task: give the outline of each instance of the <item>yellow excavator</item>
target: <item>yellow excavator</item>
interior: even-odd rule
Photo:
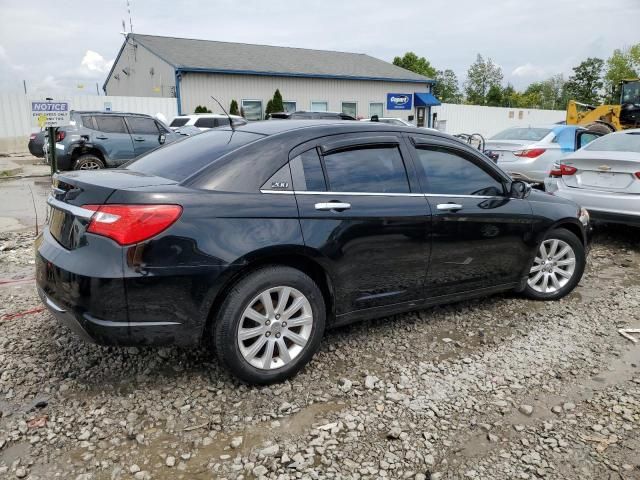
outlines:
[[[606,105],[594,106],[570,100],[567,107],[566,124],[582,125],[593,131],[605,134],[620,130],[632,128],[640,128],[640,79],[630,79],[621,81],[621,93],[620,104],[616,105]]]

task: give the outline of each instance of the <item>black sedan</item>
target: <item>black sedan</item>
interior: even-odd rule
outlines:
[[[385,316],[430,305],[513,290],[533,299],[556,300],[572,291],[583,275],[589,214],[572,202],[530,189],[526,183],[512,180],[483,154],[445,134],[428,130],[364,122],[324,121],[266,121],[231,129],[214,129],[153,151],[116,170],[58,173],[51,197],[48,225],[36,241],[37,286],[43,302],[64,323],[89,340],[111,345],[213,344],[221,361],[239,378],[250,383],[265,384],[289,378],[310,361],[327,328],[361,319]]]

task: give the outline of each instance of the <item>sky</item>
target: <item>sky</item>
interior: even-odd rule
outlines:
[[[504,80],[519,89],[558,73],[570,76],[572,67],[587,57],[608,58],[613,50],[640,42],[640,0],[399,0],[268,0],[130,0],[134,33],[365,53],[387,61],[410,50],[425,57],[438,69],[453,69],[462,84],[468,67],[479,53],[490,58],[503,69]],[[122,43],[122,20],[129,27],[126,0],[66,0],[62,2],[35,0],[18,1],[0,0],[0,92],[23,91],[23,80],[30,95],[61,97],[65,95],[96,94],[96,83],[101,87]]]

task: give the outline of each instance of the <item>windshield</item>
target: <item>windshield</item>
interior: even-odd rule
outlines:
[[[170,127],[179,127],[183,126],[188,122],[189,118],[187,117],[177,117],[175,118],[174,118],[170,125]]]
[[[180,182],[216,160],[227,153],[253,141],[263,137],[263,135],[246,132],[213,129],[164,146],[138,158],[127,164],[125,168],[129,170],[170,179]]]
[[[634,104],[640,103],[640,81],[635,81],[633,82],[629,82],[623,85],[621,97],[621,104],[631,103]]]
[[[593,151],[605,151],[628,152],[633,152],[640,153],[640,132],[635,133],[627,133],[609,134],[592,141],[583,149]]]
[[[541,140],[551,132],[551,129],[543,128],[509,128],[491,137],[490,140],[516,140],[539,141]]]

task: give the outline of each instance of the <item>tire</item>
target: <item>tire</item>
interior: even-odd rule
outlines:
[[[615,128],[613,128],[607,124],[605,123],[598,122],[594,122],[586,126],[587,130],[591,131],[592,132],[606,135],[615,131]]]
[[[309,362],[319,347],[325,328],[325,305],[321,291],[311,278],[297,269],[281,266],[268,266],[260,269],[239,280],[228,293],[220,309],[213,330],[214,344],[219,361],[244,383],[264,385],[279,382],[292,377]],[[271,315],[267,315],[264,298],[272,307]],[[296,326],[287,325],[285,320],[295,322]],[[246,338],[239,340],[241,330]],[[302,305],[296,309],[297,304]]]
[[[565,229],[560,228],[550,231],[538,247],[534,261],[531,267],[523,294],[529,298],[536,300],[557,300],[567,295],[574,289],[581,279],[586,265],[586,256],[584,246],[575,234]],[[549,263],[545,263],[545,252]]]
[[[101,169],[105,168],[105,164],[100,158],[95,155],[91,154],[86,154],[79,157],[76,161],[74,166],[74,170],[92,170]]]

